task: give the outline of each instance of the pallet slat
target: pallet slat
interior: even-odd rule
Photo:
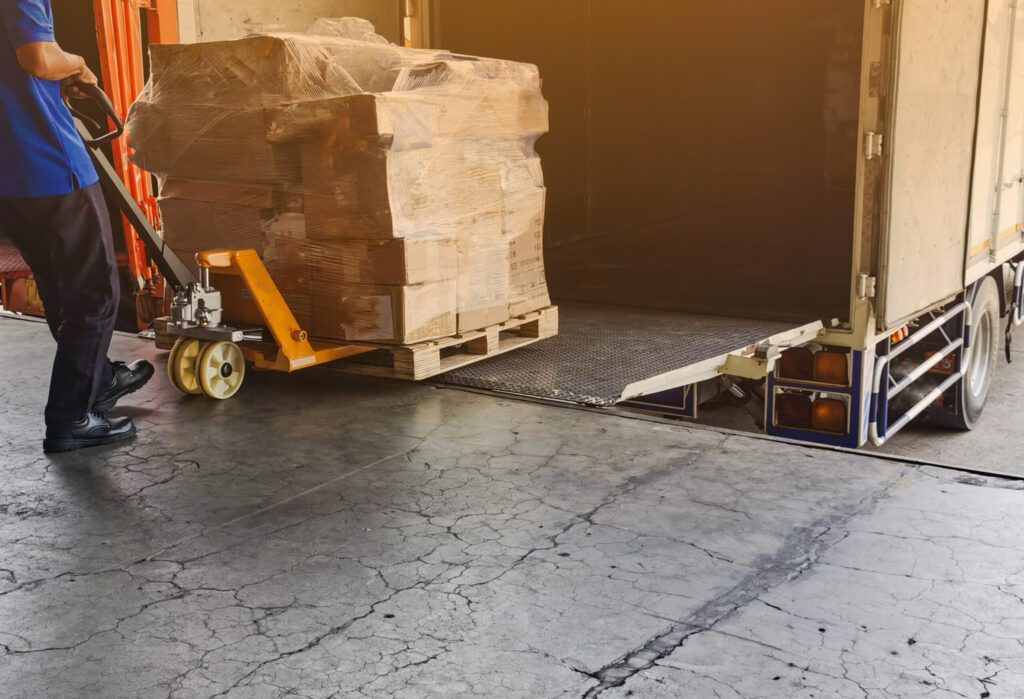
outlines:
[[[414,381],[421,381],[455,369],[515,350],[558,334],[558,307],[552,306],[484,329],[438,340],[406,346],[370,344],[381,352],[391,354],[390,366],[361,363],[358,359],[336,362],[332,366],[344,372],[380,377]]]
[[[155,335],[155,344],[158,350],[169,350],[173,348],[177,337],[168,332],[168,325],[172,323],[172,318],[168,317],[158,317],[153,322],[153,327]]]

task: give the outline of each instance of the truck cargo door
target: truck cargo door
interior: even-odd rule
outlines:
[[[972,204],[967,282],[972,282],[988,273],[992,266],[1017,254],[1024,246],[1021,236],[1024,219],[1024,3],[995,3],[990,3],[981,94]]]
[[[879,326],[885,331],[956,295],[963,288],[970,191],[986,11],[986,0],[895,0],[892,5],[892,55],[887,130],[880,152],[866,146],[866,157],[884,157],[887,171],[880,252],[879,287]]]

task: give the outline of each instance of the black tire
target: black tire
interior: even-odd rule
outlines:
[[[1001,316],[998,286],[992,277],[987,277],[979,283],[972,303],[973,317],[971,332],[971,351],[964,378],[956,391],[958,402],[954,410],[942,411],[938,422],[953,429],[971,431],[977,426],[989,398],[998,361]]]

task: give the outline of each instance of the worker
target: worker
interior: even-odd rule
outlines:
[[[81,96],[74,86],[98,82],[82,57],[63,51],[55,40],[51,0],[0,0],[0,225],[30,266],[46,311],[46,319],[57,344],[45,414],[46,434],[43,445],[45,452],[63,452],[133,439],[136,429],[130,417],[110,418],[104,416],[120,398],[141,388],[153,376],[153,365],[143,359],[130,364],[110,362],[107,357],[120,296],[110,219],[93,165],[64,100]]]

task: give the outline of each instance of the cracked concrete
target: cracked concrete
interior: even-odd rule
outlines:
[[[450,390],[337,376],[327,371],[252,376],[239,399],[225,403],[180,398],[160,378],[118,410],[138,420],[142,438],[122,448],[50,458],[40,454],[41,414],[51,350],[44,325],[0,318],[3,398],[0,407],[0,681],[7,697],[150,697],[559,697],[1024,696],[1024,492],[1013,483],[913,468],[865,455],[836,454],[696,429],[618,418]],[[148,345],[119,336],[114,345],[120,356],[158,356]]]

